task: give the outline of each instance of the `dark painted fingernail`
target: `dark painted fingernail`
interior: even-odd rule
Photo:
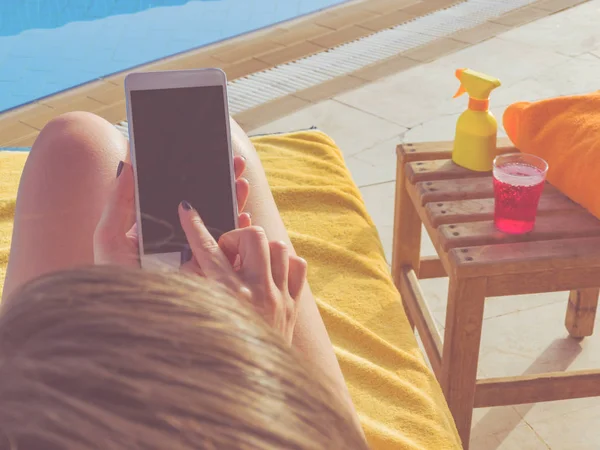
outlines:
[[[124,166],[124,162],[122,161],[120,161],[117,168],[116,177],[118,178],[120,175],[122,171]]]
[[[181,250],[181,265],[182,265],[188,262],[192,259],[193,255],[192,250],[188,247],[190,246],[186,246],[182,252]]]
[[[191,211],[192,209],[192,208],[191,204],[187,201],[186,202],[185,200],[181,202],[181,204],[184,210]]]

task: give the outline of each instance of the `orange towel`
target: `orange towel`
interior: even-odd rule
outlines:
[[[555,98],[532,103],[523,102],[510,105],[503,116],[504,128],[515,146],[525,153],[529,153],[545,159],[549,163],[548,181],[570,198],[584,207],[600,219],[600,196],[597,188],[600,177],[600,92],[590,94]]]

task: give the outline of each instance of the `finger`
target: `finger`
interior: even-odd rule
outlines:
[[[272,277],[277,288],[284,292],[288,289],[289,252],[288,247],[285,242],[277,241],[269,242],[271,269]]]
[[[240,178],[236,180],[236,193],[238,208],[238,213],[241,213],[244,209],[246,205],[249,195],[250,190],[250,186],[248,180],[244,178]]]
[[[96,233],[100,237],[104,240],[119,239],[123,238],[132,228],[135,224],[136,220],[134,192],[134,182],[132,166],[129,164],[123,163],[119,165],[118,174],[115,187],[109,199],[99,222]]]
[[[247,228],[252,225],[252,216],[248,213],[243,213],[238,216],[238,229]],[[240,264],[239,255],[235,254],[229,254],[225,253],[225,255],[235,270],[239,270]]]
[[[238,273],[246,283],[265,283],[272,279],[270,261],[269,243],[263,229],[255,226],[235,230],[225,234],[219,239],[219,246],[223,252],[230,260],[234,260],[238,254],[240,258],[240,267]]]
[[[248,213],[241,213],[238,218],[238,229],[246,228],[251,226],[251,215]],[[227,257],[230,263],[234,268],[234,270],[238,271],[241,265],[241,262],[238,254],[226,254]]]
[[[195,260],[202,271],[207,277],[221,280],[225,282],[235,274],[227,258],[211,234],[206,227],[195,209],[194,210],[186,200],[179,205],[179,211],[180,221],[190,247],[194,256]]]
[[[295,300],[299,299],[306,282],[308,269],[306,260],[292,254],[289,258],[288,287],[288,291],[291,297]]]
[[[251,226],[251,217],[250,213],[245,212],[245,213],[240,214],[238,218],[238,227],[239,229],[246,228]]]
[[[235,178],[236,180],[240,178],[244,172],[246,168],[246,161],[245,157],[241,156],[235,156],[234,159],[234,168]]]

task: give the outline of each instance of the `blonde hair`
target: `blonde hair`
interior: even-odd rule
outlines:
[[[199,278],[105,267],[94,267],[48,275],[31,282],[13,294],[0,313],[0,449],[50,450],[149,449],[171,450],[206,449],[356,449],[367,448],[344,405],[300,357],[245,304],[223,288]]]

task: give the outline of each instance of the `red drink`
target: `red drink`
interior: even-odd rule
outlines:
[[[501,231],[512,234],[520,234],[530,232],[534,227],[538,205],[544,186],[547,169],[547,164],[539,158],[529,155],[515,154],[517,155],[500,155],[494,163],[495,214],[494,218],[496,227]]]

